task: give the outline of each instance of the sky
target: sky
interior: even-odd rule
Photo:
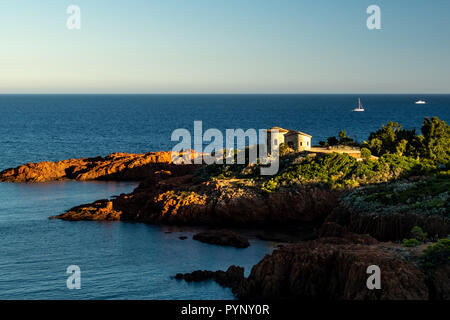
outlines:
[[[450,0],[369,0],[126,0],[0,0],[0,93],[346,93],[450,93]],[[369,30],[366,25],[368,5],[377,4],[381,10],[381,30]],[[66,12],[68,5],[78,5],[81,10],[81,30],[70,30],[65,26],[69,16]]]

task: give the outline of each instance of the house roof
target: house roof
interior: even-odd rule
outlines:
[[[295,130],[286,129],[279,127],[273,127],[269,129],[267,129],[268,132],[277,130],[278,131],[281,133],[285,133],[285,135],[300,135],[312,138],[312,136],[302,132]]]
[[[312,136],[302,132],[295,130],[289,130],[288,133],[284,134],[287,135],[300,135],[305,136],[311,138],[312,138]]]
[[[286,133],[290,131],[285,129],[284,129],[280,127],[273,127],[269,129],[266,130],[269,131],[279,131],[281,133]]]

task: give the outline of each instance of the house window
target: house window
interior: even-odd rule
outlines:
[[[303,146],[303,142],[300,142],[300,146]]]
[[[307,146],[309,146],[309,141],[307,141]]]
[[[274,145],[278,145],[278,140],[276,138],[274,141]]]

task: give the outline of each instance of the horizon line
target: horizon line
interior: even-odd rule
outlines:
[[[234,92],[228,93],[223,93],[219,92],[215,93],[185,93],[181,92],[167,93],[128,93],[124,92],[116,93],[104,93],[100,92],[96,93],[85,93],[81,92],[77,93],[54,93],[48,92],[50,93],[0,93],[0,95],[450,95],[450,93],[426,93],[422,92],[414,93],[406,93],[402,92],[394,93],[385,93],[381,92],[375,93],[366,93],[362,92],[354,93],[356,92],[336,93],[325,92],[323,93],[279,93],[275,92],[271,93],[250,93],[252,92],[244,93]]]

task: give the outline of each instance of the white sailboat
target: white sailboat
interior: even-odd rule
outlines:
[[[365,110],[362,105],[360,98],[358,98],[358,107],[354,109],[353,110],[353,111],[358,112],[364,112]]]
[[[416,104],[426,104],[426,101],[422,100],[419,100],[414,103]]]

